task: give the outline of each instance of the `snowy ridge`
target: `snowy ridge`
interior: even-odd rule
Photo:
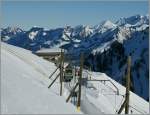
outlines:
[[[139,26],[143,24],[149,24],[149,19],[148,21],[149,17],[147,14],[146,16],[140,15],[136,15],[129,17],[125,18],[121,18],[115,23],[122,26],[128,24],[128,25]]]

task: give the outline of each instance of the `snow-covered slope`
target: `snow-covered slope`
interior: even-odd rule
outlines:
[[[70,104],[65,102],[64,98],[59,96],[60,95],[56,93],[58,88],[57,87],[57,83],[53,90],[49,91],[47,88],[48,84],[49,86],[50,81],[48,77],[52,71],[56,68],[53,63],[50,63],[34,55],[29,51],[9,45],[2,43],[1,44],[1,96],[1,109],[2,114],[75,114],[79,113],[74,106]]]
[[[59,96],[59,80],[55,82],[52,88],[48,89],[47,87],[51,81],[48,77],[56,68],[54,64],[44,60],[43,59],[32,54],[30,51],[3,43],[1,43],[2,47],[1,48],[1,88],[1,106],[2,114],[42,114],[77,114],[82,112],[88,114],[102,114],[107,113],[112,114],[117,112],[121,105],[124,99],[125,92],[125,88],[110,78],[105,74],[97,72],[97,73],[84,70],[83,77],[90,75],[92,79],[111,80],[118,89],[118,94],[116,94],[116,88],[112,86],[112,84],[100,82],[96,82],[90,81],[88,82],[86,87],[82,85],[81,108],[81,112],[77,112],[75,106],[71,103],[66,103],[65,100],[68,95],[67,83],[64,83],[63,96]],[[130,97],[130,113],[139,114],[145,114],[149,113],[149,103],[142,99],[142,98],[131,92]]]
[[[109,83],[111,82],[102,83],[104,82],[94,81],[89,81],[88,87],[91,87],[86,89],[86,95],[89,101],[95,105],[95,106],[98,105],[97,108],[103,112],[106,113],[111,114],[115,114],[120,108],[122,103],[123,103],[125,95],[125,87],[124,87],[106,75],[107,74],[96,72],[90,72],[92,79],[103,80],[110,80],[113,84]],[[149,112],[149,103],[147,102],[143,99],[132,92],[130,90],[130,97],[129,110],[129,114],[148,114]],[[92,86],[94,88],[95,86],[95,89],[92,89],[91,91]],[[124,111],[121,112],[124,114]],[[118,95],[117,93],[118,90]],[[115,86],[117,87],[114,87]]]

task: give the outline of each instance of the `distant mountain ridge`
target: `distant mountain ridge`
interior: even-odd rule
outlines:
[[[79,25],[75,27],[67,26],[63,28],[61,28],[46,30],[44,28],[38,27],[32,27],[30,30],[26,31],[21,30],[23,29],[17,28],[13,28],[9,27],[4,29],[1,29],[1,37],[2,41],[6,41],[8,43],[28,49],[32,50],[33,51],[39,50],[41,48],[58,47],[62,46],[66,44],[71,45],[72,45],[73,49],[75,44],[76,47],[80,42],[80,47],[84,47],[84,42],[88,41],[93,41],[91,42],[97,41],[95,39],[105,38],[107,34],[107,38],[111,32],[115,37],[115,32],[118,32],[123,30],[124,28],[124,31],[129,31],[126,29],[138,29],[139,27],[139,30],[146,28],[149,24],[148,19],[149,21],[148,16],[137,15],[126,18],[120,18],[116,23],[112,23],[112,22],[108,20],[104,21],[99,24],[92,27],[84,25]],[[123,33],[126,34],[128,33]],[[100,42],[101,44],[101,39]]]

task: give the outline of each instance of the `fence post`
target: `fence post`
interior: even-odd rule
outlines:
[[[125,108],[125,114],[128,114],[129,112],[129,102],[130,88],[130,74],[131,68],[130,70],[131,66],[131,56],[129,56],[128,59],[127,71],[126,82],[126,102],[127,100]]]
[[[84,59],[83,55],[84,57],[83,53],[81,53],[80,58],[80,69],[79,82],[79,92],[77,106],[77,110],[80,111],[81,97],[81,85],[82,75],[83,65]]]
[[[119,115],[125,107],[125,114],[128,114],[129,112],[129,102],[130,88],[130,74],[131,68],[130,70],[131,66],[131,56],[128,56],[127,69],[126,82],[126,91],[125,100],[118,112]]]
[[[63,84],[62,85],[63,79],[63,64],[64,58],[63,60],[64,55],[62,49],[61,50],[61,54],[60,67],[60,96],[62,96],[62,86]]]

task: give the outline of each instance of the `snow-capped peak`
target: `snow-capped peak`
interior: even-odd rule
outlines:
[[[106,20],[107,21],[103,21],[101,24],[103,27],[110,28],[116,27],[116,25],[112,22],[110,20]]]
[[[99,24],[95,26],[94,27],[97,33],[98,32],[102,32],[102,33],[109,29],[113,29],[117,27],[118,26],[109,20],[105,20],[107,21],[103,21]]]
[[[8,27],[4,29],[1,29],[7,33],[11,33],[15,34],[21,32],[23,32],[23,30],[17,27],[9,27],[11,26]]]
[[[107,21],[103,21],[99,24],[95,26],[96,29],[101,28],[109,28],[107,29],[112,28],[117,26],[112,22],[109,20],[105,20]]]
[[[85,31],[88,32],[88,31],[92,32],[92,28],[91,27],[87,25],[87,26],[84,27]]]
[[[80,31],[80,35],[83,35],[81,36],[86,37],[93,33],[93,29],[91,28],[89,27],[91,26],[84,26],[81,32]]]
[[[130,17],[124,18],[120,18],[116,23],[116,24],[121,26],[122,25],[126,25],[127,24],[135,26],[139,26],[143,24],[149,24],[148,15],[145,16],[141,15],[137,14],[139,15],[135,15]]]
[[[72,35],[74,36],[78,36],[82,38],[88,37],[88,36],[92,34],[94,30],[93,29],[93,28],[87,25],[79,25],[73,28],[73,32]]]

